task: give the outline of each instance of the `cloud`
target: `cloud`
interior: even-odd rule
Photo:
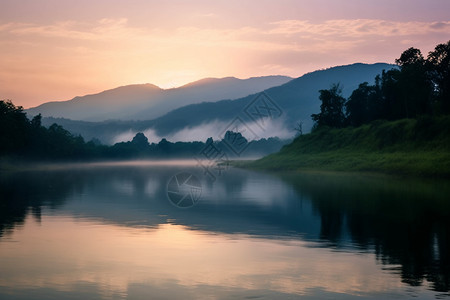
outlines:
[[[201,14],[197,14],[197,17],[206,18],[214,18],[218,17],[218,15],[214,13],[205,13]]]
[[[50,25],[40,25],[24,23],[13,23],[5,24],[3,31],[7,31],[12,35],[23,37],[30,37],[55,38],[63,40],[78,40],[79,43],[96,41],[94,42],[101,42],[119,40],[123,42],[127,40],[132,40],[136,38],[140,38],[149,37],[149,33],[153,33],[136,27],[129,26],[126,18],[113,19],[103,18],[94,23],[89,23],[73,21],[58,22]],[[2,31],[2,25],[0,25],[0,31]]]
[[[296,20],[285,20],[277,22],[273,22],[274,28],[269,32],[273,34],[296,35],[306,37],[322,36],[323,37],[350,37],[357,38],[366,37],[369,35],[374,35],[387,37],[394,36],[419,35],[424,35],[436,32],[448,33],[450,28],[450,22],[400,22],[372,19],[356,19],[352,20],[346,19],[341,20],[330,20],[320,23],[312,23],[308,21]]]
[[[217,45],[231,47],[251,46],[256,47],[267,46],[271,49],[278,49],[290,45],[289,49],[293,49],[292,38],[298,38],[312,40],[330,39],[335,42],[341,38],[367,38],[371,36],[390,37],[426,35],[436,33],[449,33],[450,27],[450,21],[432,22],[401,22],[373,19],[352,19],[330,20],[318,23],[302,20],[283,20],[269,23],[270,28],[248,26],[231,29],[220,29],[208,27],[201,28],[193,26],[179,27],[175,29],[166,29],[135,27],[129,25],[126,18],[113,19],[103,18],[94,23],[77,22],[73,21],[60,22],[48,25],[40,25],[24,23],[12,23],[0,24],[0,31],[7,32],[13,35],[26,35],[95,41],[116,39],[132,41],[136,39],[143,41],[151,41],[174,45],[187,42],[204,46],[210,46]],[[204,16],[214,16],[214,14],[208,14]]]
[[[237,27],[216,26],[209,21],[178,27],[137,26],[125,18],[104,18],[94,22],[70,20],[45,24],[8,22],[0,25],[0,82],[5,82],[0,88],[0,95],[22,101],[21,97],[34,101],[38,99],[53,100],[69,99],[81,93],[91,93],[120,85],[151,82],[159,86],[171,86],[208,77],[224,77],[229,76],[244,77],[281,74],[295,77],[321,68],[358,62],[393,62],[403,50],[412,46],[429,51],[435,45],[449,39],[450,21],[430,22],[407,22],[376,19],[340,19],[317,22],[302,20],[283,20]],[[26,107],[32,106],[19,102]]]

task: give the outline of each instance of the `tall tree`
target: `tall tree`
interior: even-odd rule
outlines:
[[[345,120],[344,107],[345,99],[342,95],[342,89],[339,84],[333,84],[330,89],[326,90],[319,90],[320,95],[319,98],[322,103],[320,108],[321,108],[320,114],[312,114],[311,116],[314,121],[318,127],[322,126],[326,126],[339,128],[345,126]]]
[[[345,105],[346,109],[347,120],[350,125],[355,126],[359,126],[365,123],[367,123],[381,117],[381,110],[380,93],[378,85],[372,86],[366,82],[359,85],[358,89],[354,90]]]
[[[427,69],[426,62],[423,57],[420,50],[415,48],[409,48],[401,54],[400,58],[395,60],[399,68],[387,71],[383,71],[380,82],[381,84],[381,97],[383,117],[389,120],[405,118],[413,118],[418,116],[431,113],[431,102],[430,97],[432,93],[432,86],[427,74]]]
[[[434,97],[437,103],[438,108],[441,112],[446,114],[450,113],[450,40],[447,43],[436,45],[435,50],[429,53],[427,60],[429,72],[429,76],[433,86]]]
[[[426,62],[420,50],[415,48],[409,48],[402,53],[399,59],[396,59],[396,63],[400,66],[401,70],[399,80],[397,86],[399,90],[399,100],[404,104],[405,114],[403,117],[409,118],[431,113],[431,104],[430,97],[432,93],[432,88],[431,83],[427,76]]]

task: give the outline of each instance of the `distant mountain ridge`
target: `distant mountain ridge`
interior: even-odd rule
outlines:
[[[166,137],[184,129],[191,129],[195,127],[207,127],[209,123],[219,121],[225,123],[242,114],[245,107],[255,99],[257,92],[247,96],[232,100],[225,100],[210,102],[195,103],[177,108],[159,117],[142,121],[128,121],[86,122],[63,119],[44,118],[44,126],[55,122],[63,126],[73,133],[80,134],[87,140],[95,137],[106,143],[113,143],[118,135],[124,132],[135,132],[150,129],[154,130],[159,136]],[[333,83],[340,83],[343,88],[343,93],[345,97],[349,96],[353,90],[357,88],[359,84],[365,82],[373,83],[376,75],[380,74],[384,70],[395,69],[395,65],[383,63],[369,64],[356,63],[351,65],[341,66],[311,72],[281,85],[263,90],[279,106],[283,113],[282,119],[284,127],[292,131],[297,121],[303,122],[303,129],[305,133],[309,131],[313,125],[311,114],[320,112],[320,102],[318,98],[320,89],[328,89]],[[194,85],[206,83],[201,81],[191,84]]]
[[[373,84],[376,76],[384,70],[389,70],[397,66],[383,63],[369,64],[356,63],[356,64],[334,67],[327,69],[315,71],[304,75],[280,86],[270,88],[264,91],[271,99],[276,102],[283,112],[283,118],[288,128],[293,128],[298,121],[303,122],[303,128],[307,133],[311,128],[313,124],[311,118],[311,114],[316,113],[320,111],[319,90],[324,89],[328,89],[332,84],[337,83],[341,85],[344,98],[350,96],[351,92],[357,88],[360,83],[367,82]],[[226,100],[189,105],[174,110],[165,115],[154,120],[154,128],[160,133],[164,135],[187,126],[193,127],[201,124],[219,120],[225,121],[230,120],[239,115],[242,110],[254,100],[257,94],[253,94],[234,100]]]
[[[208,78],[193,82],[177,88],[167,89],[162,89],[152,84],[137,84],[124,86],[94,94],[80,97],[76,97],[71,100],[58,102],[49,102],[27,110],[28,114],[32,116],[40,113],[45,117],[53,117],[87,121],[102,121],[114,119],[121,120],[147,120],[159,117],[174,109],[187,105],[208,101],[217,101],[225,99],[233,99],[243,97],[271,87],[281,85],[293,79],[286,76],[266,76],[241,79],[232,77],[220,78]]]

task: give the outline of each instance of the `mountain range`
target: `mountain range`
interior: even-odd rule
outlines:
[[[208,101],[212,102],[227,99],[235,99],[273,87],[281,85],[293,79],[286,76],[265,76],[245,79],[240,79],[232,77],[220,78],[207,78],[187,84],[178,88],[162,89],[152,84],[140,84],[123,86],[96,94],[77,97],[67,101],[49,102],[27,110],[28,115],[36,115],[40,113],[43,117],[55,117],[86,121],[127,120],[145,120],[154,119],[182,106]]]
[[[365,82],[373,83],[376,75],[396,66],[384,63],[368,64],[357,63],[312,72],[292,80],[288,77],[276,76],[253,78],[241,80],[235,78],[205,79],[184,86],[177,89],[163,90],[151,85],[128,86],[60,103],[47,103],[27,111],[31,115],[39,113],[47,117],[43,119],[44,126],[56,122],[75,134],[81,134],[85,139],[98,138],[102,143],[110,144],[123,140],[130,140],[135,133],[140,131],[146,133],[151,142],[157,142],[159,138],[166,137],[170,140],[204,140],[208,135],[217,138],[235,122],[241,122],[255,137],[282,136],[294,135],[294,126],[301,121],[303,125],[303,132],[307,132],[314,126],[310,115],[320,111],[319,90],[328,88],[335,83],[339,83],[344,97],[348,97],[359,84]],[[258,123],[255,112],[263,102],[271,104],[276,110],[277,118],[259,128],[259,132],[252,130]],[[128,109],[123,108],[114,115],[119,120],[106,120],[113,118],[105,112],[114,111],[118,104],[127,103]],[[149,101],[144,99],[144,95],[152,94],[156,100]],[[116,96],[110,104],[107,96],[112,94]],[[258,86],[271,86],[255,90]],[[243,96],[233,97],[243,93],[248,93]],[[103,120],[100,122],[86,121],[91,120]],[[101,118],[102,106],[105,110]],[[282,83],[275,87],[277,81]],[[245,89],[244,84],[250,85]],[[265,99],[260,100],[261,94]],[[120,117],[120,111],[124,117]],[[76,103],[79,99],[81,104]]]

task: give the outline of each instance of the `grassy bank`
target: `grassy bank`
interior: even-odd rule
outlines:
[[[378,121],[356,128],[333,129],[327,128],[318,129],[312,133],[298,137],[290,144],[282,148],[280,152],[265,157],[255,161],[238,163],[238,166],[276,171],[281,170],[313,170],[378,172],[403,175],[422,176],[450,177],[450,117],[406,119],[392,122],[384,121]]]

